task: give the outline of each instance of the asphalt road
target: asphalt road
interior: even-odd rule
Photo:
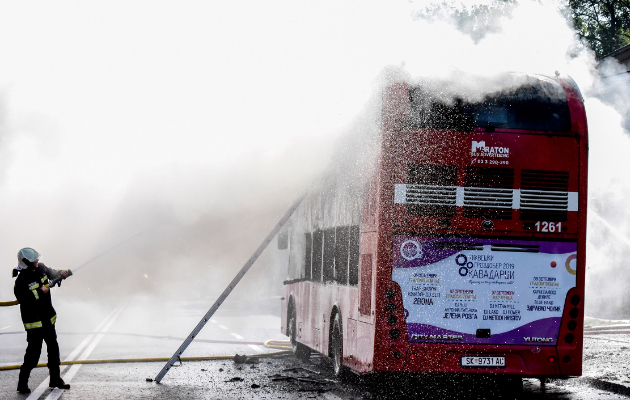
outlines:
[[[477,378],[471,380],[393,376],[382,378],[352,379],[346,382],[335,380],[326,357],[314,356],[305,363],[287,355],[260,359],[256,364],[236,364],[231,360],[188,362],[171,370],[160,385],[145,379],[155,377],[165,363],[147,363],[82,365],[69,366],[61,373],[72,388],[67,391],[47,389],[47,368],[33,370],[29,387],[35,392],[30,396],[20,395],[15,392],[18,370],[0,371],[0,399],[103,399],[198,398],[297,399],[304,398],[327,399],[398,399],[425,398],[430,399],[515,398],[504,390],[498,391],[496,381]],[[62,359],[92,359],[170,357],[208,308],[213,299],[204,299],[195,302],[144,297],[118,298],[97,302],[76,302],[59,297],[55,302],[59,317],[57,327]],[[628,375],[630,334],[588,337],[585,347],[585,377],[542,384],[537,380],[525,380],[522,399],[618,399],[630,385]],[[286,339],[279,331],[280,321],[274,306],[278,300],[261,299],[254,305],[227,303],[206,326],[184,355],[191,356],[258,354],[277,351],[264,348],[262,343],[269,339]],[[0,308],[0,365],[21,365],[26,342],[17,307]],[[45,349],[39,362],[46,362]]]

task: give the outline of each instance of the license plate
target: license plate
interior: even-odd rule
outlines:
[[[461,367],[505,367],[505,357],[490,357],[468,356],[461,356]]]

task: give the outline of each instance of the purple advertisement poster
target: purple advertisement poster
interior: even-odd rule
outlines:
[[[519,344],[556,345],[566,295],[569,289],[575,287],[576,273],[577,244],[573,242],[517,241],[512,240],[435,238],[412,236],[395,236],[393,244],[393,262],[392,279],[401,287],[410,342],[439,343]],[[477,335],[479,329],[486,334]]]

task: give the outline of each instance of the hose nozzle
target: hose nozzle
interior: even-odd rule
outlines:
[[[68,277],[73,275],[72,271],[68,269],[68,271],[67,269],[68,274],[65,278],[60,275],[56,278],[52,280],[49,280],[49,285],[51,288],[55,286],[56,285],[60,287],[61,285],[62,280],[66,279]]]

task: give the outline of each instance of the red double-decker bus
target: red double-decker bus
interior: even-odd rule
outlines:
[[[359,373],[408,372],[490,374],[512,377],[565,377],[582,375],[582,357],[587,193],[587,126],[582,96],[571,78],[510,74],[506,78],[510,83],[500,91],[471,94],[467,86],[452,82],[388,83],[377,103],[348,138],[320,185],[312,189],[292,218],[288,232],[288,277],[284,284],[282,331],[289,337],[298,356],[308,356],[312,350],[331,356],[337,375],[348,369]]]

